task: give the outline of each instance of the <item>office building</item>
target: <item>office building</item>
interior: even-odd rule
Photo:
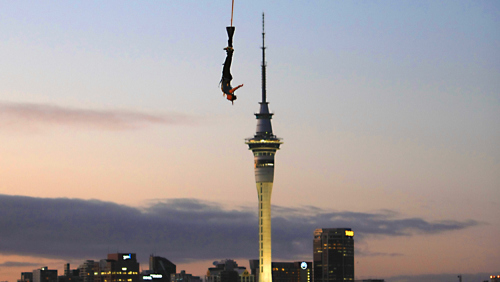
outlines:
[[[350,281],[354,281],[354,232],[349,228],[328,228],[324,229],[317,229],[314,231],[313,248],[313,259],[314,266],[313,270],[314,282]]]
[[[295,262],[272,262],[272,282],[312,282],[312,262],[297,261]],[[251,273],[256,276],[256,280],[258,279],[259,271],[259,260],[250,260],[250,265]]]
[[[82,280],[80,281],[85,282],[94,282],[94,276],[99,274],[99,262],[97,262],[93,260],[87,260],[78,267],[79,271],[79,275]]]
[[[33,270],[33,282],[57,282],[57,270],[49,270],[46,266],[39,269]]]
[[[17,282],[33,282],[33,273],[31,272],[22,272],[21,275],[21,279],[18,279]]]
[[[273,114],[269,112],[268,102],[266,100],[266,73],[265,50],[264,38],[265,34],[264,29],[264,16],[263,14],[262,51],[262,100],[260,103],[260,112],[255,114],[257,121],[256,133],[253,138],[247,138],[246,143],[252,151],[254,156],[254,168],[258,200],[259,260],[259,282],[271,282],[272,276],[271,261],[272,263],[271,244],[271,197],[274,178],[275,156],[276,152],[282,143],[280,139],[273,134],[271,123],[271,119]]]
[[[139,273],[139,264],[136,259],[136,253],[115,253],[113,254],[108,254],[106,259],[101,260],[99,264],[99,272],[94,275],[94,282],[115,282],[120,281],[137,282],[141,281]]]
[[[155,256],[151,255],[149,259],[149,268],[148,275],[145,275],[146,279],[143,276],[143,280],[148,280],[152,280],[160,282],[170,282],[171,275],[176,273],[176,265],[167,259],[163,257]]]

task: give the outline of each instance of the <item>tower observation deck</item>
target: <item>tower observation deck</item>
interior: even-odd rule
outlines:
[[[262,41],[262,100],[260,103],[260,112],[255,114],[257,121],[256,134],[251,138],[247,138],[245,143],[253,153],[254,157],[254,168],[258,200],[259,238],[259,282],[272,282],[272,269],[271,265],[272,261],[271,246],[271,197],[274,177],[275,157],[276,152],[282,143],[281,139],[275,136],[272,130],[271,119],[273,114],[269,112],[268,102],[266,100],[266,75],[265,48],[264,41],[265,37],[264,26],[264,13],[261,18],[263,22]]]

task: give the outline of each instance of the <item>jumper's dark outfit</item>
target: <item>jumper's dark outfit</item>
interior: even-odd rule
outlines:
[[[234,93],[235,90],[243,86],[244,85],[240,85],[234,88],[231,85],[232,76],[230,70],[234,48],[233,50],[232,39],[235,28],[232,26],[226,28],[228,35],[228,47],[224,48],[226,51],[226,58],[223,66],[221,82],[221,89],[224,95],[232,102],[237,99],[236,95]]]
[[[231,65],[232,61],[232,58],[234,50],[233,51],[232,46],[228,47],[226,50],[227,55],[223,66],[221,84],[221,88],[223,92],[227,95],[231,95],[233,94],[229,92],[232,88],[231,84],[232,76],[230,70]]]

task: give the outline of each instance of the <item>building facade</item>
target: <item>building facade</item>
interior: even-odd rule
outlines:
[[[94,282],[117,282],[122,281],[133,282],[137,282],[141,281],[139,273],[139,264],[137,261],[135,253],[115,253],[111,254],[108,254],[106,259],[101,260],[99,264],[99,269],[98,273],[94,275]]]
[[[99,262],[97,262],[93,260],[87,260],[79,266],[79,275],[83,282],[94,282],[94,275],[98,275],[99,273]]]
[[[301,262],[273,262],[272,267],[273,278],[273,282],[312,282],[312,262],[299,261]]]
[[[148,275],[143,276],[143,280],[151,280],[161,282],[170,282],[171,276],[172,274],[176,274],[176,265],[167,259],[163,257],[155,256],[151,255],[149,259],[149,268]],[[145,277],[149,277],[145,279]]]
[[[119,281],[136,282],[140,281],[139,268],[139,264],[136,259],[136,254],[130,253],[116,253],[112,254],[108,254],[107,259],[103,259],[98,262],[89,259],[79,266],[79,275],[82,282],[112,282]]]
[[[64,266],[64,275],[59,276],[58,278],[58,282],[82,282],[83,280],[79,275],[79,269],[71,269],[70,267],[70,263],[66,263]]]
[[[317,229],[314,231],[313,248],[313,257],[314,263],[313,274],[315,282],[350,281],[354,281],[354,232],[349,228],[328,228],[324,229]]]
[[[256,133],[253,138],[247,138],[246,143],[252,151],[254,156],[254,169],[258,199],[259,238],[259,282],[272,282],[272,272],[271,265],[272,261],[271,244],[271,197],[273,186],[274,177],[275,157],[276,152],[282,143],[280,138],[278,138],[273,134],[271,122],[272,114],[269,110],[268,103],[266,100],[266,72],[265,51],[264,38],[265,34],[264,29],[264,14],[263,17],[263,30],[262,34],[263,38],[262,54],[263,58],[262,65],[262,100],[260,103],[260,112],[255,114],[257,121]]]
[[[49,270],[48,267],[42,267],[42,268],[34,270],[33,271],[33,282],[57,282],[58,276],[58,271],[56,270]]]
[[[17,282],[33,282],[33,272],[22,272],[21,275],[21,279],[18,279]]]
[[[297,261],[295,262],[272,262],[272,282],[312,282],[312,262]],[[259,271],[259,260],[250,260],[250,265],[251,273],[256,276],[256,280],[258,279]]]

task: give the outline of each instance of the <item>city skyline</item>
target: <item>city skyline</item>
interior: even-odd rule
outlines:
[[[272,110],[279,118],[273,121],[287,145],[280,155],[273,193],[273,261],[312,261],[312,239],[315,228],[351,227],[356,233],[355,278],[420,277],[430,275],[488,273],[498,271],[500,226],[499,212],[500,184],[500,111],[499,4],[494,1],[457,1],[349,2],[317,1],[313,3],[254,1],[250,3],[235,1],[233,82],[244,84],[233,107],[221,96],[219,85],[231,5],[225,1],[209,3],[188,0],[165,3],[108,1],[104,3],[19,1],[0,4],[0,204],[0,278],[18,276],[24,266],[57,268],[82,257],[93,258],[109,250],[160,254],[177,262],[178,268],[197,275],[211,261],[228,257],[241,261],[257,258],[257,222],[252,158],[242,142],[256,126],[252,115],[260,95],[260,35],[262,10],[266,13],[266,54],[272,63],[267,71]]]
[[[287,281],[287,277],[291,274],[294,279],[299,279],[305,281],[309,281],[310,279],[313,262],[299,261],[293,262],[273,262],[273,276],[279,280]],[[93,260],[87,260],[78,265],[76,269],[71,268],[70,263],[65,263],[63,267],[64,271],[59,273],[60,269],[51,269],[45,266],[33,270],[33,272],[25,271],[19,274],[22,277],[31,274],[36,270],[48,270],[51,272],[56,272],[58,276],[65,275],[63,276],[71,275],[69,276],[80,275],[73,272],[84,269],[95,272],[98,270],[93,268],[99,266],[101,262],[107,259]],[[412,278],[411,276],[390,277],[389,281],[414,281],[411,279],[419,279],[419,281],[435,281],[452,280],[456,278],[456,274],[442,274],[438,275],[419,275]],[[157,280],[163,271],[151,271],[151,258],[154,256],[154,258],[165,261],[175,269],[176,267],[167,258],[150,255],[149,271],[141,267],[141,273],[135,275],[146,276],[153,276]],[[466,281],[470,281],[483,280],[489,277],[491,279],[500,278],[500,275],[489,274],[485,273],[477,273],[475,274],[458,275]],[[243,270],[247,267],[240,267],[242,274],[248,275],[258,270],[259,260],[249,260],[250,269]],[[231,259],[224,259],[220,261],[214,261],[212,266],[208,266],[208,271],[212,270],[214,265],[224,264],[225,261],[230,261],[238,263]],[[108,255],[108,259],[116,254],[121,255],[126,255],[131,259],[133,254],[135,260],[136,253],[114,253]],[[171,273],[181,276],[185,275],[192,276],[192,274],[186,273],[184,269],[180,271]],[[374,279],[378,281],[382,279],[372,277],[368,280]],[[356,281],[362,281],[357,278]],[[202,278],[198,276],[197,278]]]

